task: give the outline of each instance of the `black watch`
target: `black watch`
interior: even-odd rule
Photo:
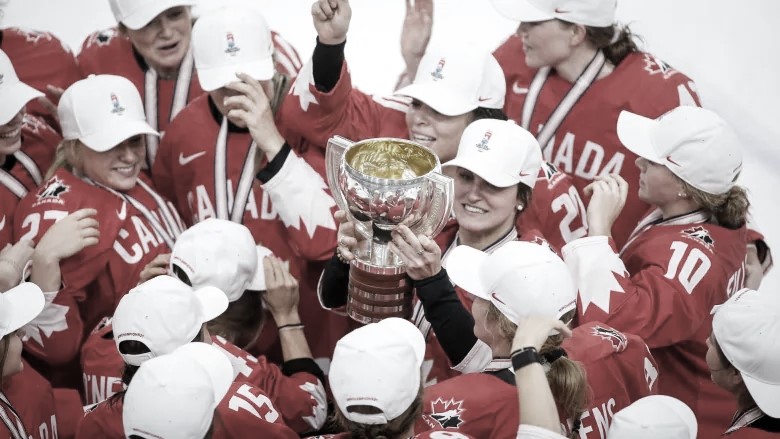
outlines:
[[[513,368],[515,372],[524,367],[530,364],[535,363],[541,363],[541,358],[535,347],[527,347],[519,349],[511,354],[511,360]]]

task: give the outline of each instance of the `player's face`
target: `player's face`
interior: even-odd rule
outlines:
[[[637,158],[636,164],[640,171],[638,195],[640,199],[648,203],[661,207],[665,206],[680,199],[678,195],[683,189],[680,180],[670,171],[665,166],[654,163],[642,158]]]
[[[5,361],[2,370],[2,376],[4,377],[12,375],[22,371],[23,367],[21,356],[22,350],[22,343],[19,337],[14,333],[6,336],[0,346],[0,358],[5,357]],[[4,349],[7,352],[3,352]]]
[[[521,23],[517,32],[522,39],[526,63],[529,67],[536,68],[547,66],[555,66],[568,59],[572,52],[572,28],[564,26],[557,20],[550,20],[542,22]]]
[[[499,239],[512,227],[516,218],[518,189],[516,185],[504,188],[500,188],[492,185],[471,171],[458,167],[454,173],[454,212],[461,230],[476,236]]]
[[[22,109],[7,123],[0,126],[0,157],[1,157],[13,154],[19,150],[21,146],[21,131],[23,118],[25,113],[24,109]]]
[[[242,119],[233,115],[227,115],[233,109],[241,109],[249,111],[252,109],[237,104],[225,105],[224,100],[228,97],[241,95],[240,92],[224,87],[208,92],[212,100],[219,111],[222,115],[228,117],[228,121],[240,128],[247,128],[246,122]],[[269,101],[272,101],[274,97],[273,80],[259,81]]]
[[[152,67],[165,77],[170,77],[175,75],[190,46],[192,25],[189,8],[184,6],[180,6],[168,9],[157,16],[143,28],[136,30],[127,29],[126,32],[136,50],[146,61]]]
[[[406,121],[409,132],[409,139],[431,148],[438,156],[442,163],[450,160],[455,157],[462,134],[468,124],[472,122],[473,116],[471,112],[456,116],[446,116],[436,111],[427,105],[414,99],[406,115]]]
[[[475,322],[473,332],[476,337],[490,346],[494,345],[496,340],[495,331],[496,333],[495,322],[492,322],[488,317],[488,311],[490,306],[490,302],[479,297],[475,297],[471,308],[471,312]]]
[[[109,188],[119,191],[127,191],[135,187],[140,172],[146,156],[145,139],[143,135],[136,135],[124,141],[110,150],[103,152],[96,152],[82,145],[80,149],[78,158],[82,172],[89,178]]]

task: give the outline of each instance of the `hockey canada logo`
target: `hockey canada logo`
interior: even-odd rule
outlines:
[[[232,56],[235,56],[237,52],[241,50],[235,43],[235,41],[234,36],[232,32],[227,32],[226,35],[227,49],[226,47],[225,53],[226,53]]]
[[[442,428],[457,428],[464,422],[460,416],[463,411],[462,406],[463,401],[456,401],[452,399],[445,401],[441,398],[439,398],[431,402],[431,412],[430,417],[436,420]]]
[[[490,139],[492,136],[492,132],[490,131],[486,131],[481,141],[477,144],[476,145],[477,148],[480,152],[489,150],[488,143]]]
[[[644,69],[651,75],[655,75],[658,74],[662,75],[664,79],[668,79],[678,72],[669,65],[660,59],[656,57],[649,54],[645,54],[644,57],[645,65]]]
[[[697,226],[690,229],[685,230],[682,232],[689,237],[699,241],[704,244],[708,248],[712,248],[714,245],[714,240],[709,233],[705,228],[701,226]]]
[[[447,61],[443,58],[441,58],[438,63],[436,68],[435,69],[431,74],[431,75],[434,79],[434,81],[443,79],[443,75],[442,72],[444,67]]]
[[[119,115],[123,114],[125,110],[125,108],[121,106],[121,104],[116,94],[115,93],[111,93],[110,97],[112,105],[112,108],[111,113]]]
[[[624,351],[627,347],[628,341],[624,334],[615,330],[611,328],[607,328],[599,326],[595,326],[593,329],[593,334],[600,337],[605,340],[609,341],[613,348],[616,352],[620,352]]]
[[[65,184],[62,180],[55,176],[50,179],[39,191],[36,195],[38,202],[36,203],[55,202],[62,203],[61,199],[61,195],[69,191],[69,186]]]

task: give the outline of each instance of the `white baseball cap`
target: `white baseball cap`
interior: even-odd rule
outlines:
[[[149,348],[150,352],[139,354],[126,354],[119,351],[126,363],[137,366],[152,358],[172,352],[179,347],[191,342],[202,329],[202,325],[223,313],[228,308],[228,299],[222,291],[214,287],[192,288],[175,278],[167,275],[162,275],[151,279],[137,286],[121,299],[114,313],[112,322],[115,342],[118,350],[121,342],[128,340],[139,341]]]
[[[111,10],[117,22],[124,24],[128,28],[134,30],[141,29],[163,12],[171,8],[181,6],[192,6],[198,4],[197,0],[109,0]]]
[[[258,253],[253,236],[246,226],[227,220],[209,218],[194,225],[181,234],[174,245],[170,260],[171,268],[176,265],[187,275],[193,288],[200,288],[210,286],[218,288],[224,292],[230,302],[237,301],[252,284],[258,268],[262,271],[262,260],[258,260]]]
[[[780,318],[780,299],[775,295],[747,289],[743,289],[735,294],[726,302],[715,309],[712,325],[714,337],[722,352],[729,361],[740,373],[749,393],[760,409],[770,417],[780,418]]]
[[[733,187],[742,169],[742,156],[740,144],[736,134],[725,121],[712,111],[695,106],[680,106],[654,120],[623,110],[618,118],[617,129],[618,137],[625,147],[637,155],[651,162],[663,165],[684,181],[696,188],[710,194],[723,194]]]
[[[457,46],[444,49],[429,49],[421,60],[413,83],[395,92],[396,95],[406,96],[419,100],[438,112],[447,116],[454,116],[467,113],[479,107],[503,109],[506,90],[506,84],[503,70],[490,52],[472,47]]]
[[[254,8],[234,6],[226,6],[209,12],[198,19],[193,28],[192,34],[193,54],[199,80],[203,91],[210,91],[223,87],[229,83],[237,81],[236,73],[245,73],[259,81],[271,79],[275,72],[273,57],[274,48],[271,32],[262,14]]]
[[[510,241],[489,254],[465,245],[458,246],[450,252],[447,258],[447,271],[453,283],[476,296],[489,301],[511,321],[518,325],[526,316],[537,315],[558,318],[575,308],[577,291],[568,268],[561,258],[544,245],[521,241]]]
[[[542,164],[542,153],[537,140],[532,134],[512,121],[506,121],[495,119],[481,119],[473,122],[467,126],[462,135],[456,157],[442,165],[442,167],[455,166],[466,169],[476,174],[493,186],[502,187],[507,187],[523,183],[533,189]]]
[[[127,437],[136,436],[175,439],[203,438],[210,428],[215,410],[231,386],[233,375],[233,370],[229,359],[215,347],[204,343],[190,343],[169,354],[152,359],[143,364],[135,374],[125,393],[122,416],[124,431]]]
[[[141,134],[159,135],[147,122],[141,98],[135,86],[126,78],[113,75],[91,75],[87,78],[76,82],[65,90],[58,105],[58,115],[64,140],[78,139],[93,151],[102,152],[110,150],[130,137]]]
[[[379,322],[360,327],[347,334],[337,342],[329,372],[329,382],[335,401],[345,417],[353,422],[372,425],[385,424],[401,415],[410,407],[419,393],[421,380],[421,368],[425,351],[425,341],[418,328],[405,319],[395,318],[388,318]],[[363,414],[349,411],[349,407],[354,405],[365,405],[377,408],[382,413],[372,414]]]
[[[45,300],[42,291],[36,284],[29,282],[24,282],[0,295],[0,338],[1,338],[16,331],[37,317],[43,309],[45,304]]]
[[[617,4],[617,0],[492,0],[495,8],[502,15],[510,19],[523,22],[537,22],[555,19],[577,24],[596,27],[607,27],[614,24]]]
[[[671,439],[696,439],[698,429],[697,420],[692,410],[683,402],[673,397],[662,395],[650,395],[635,401],[615,414],[607,436],[611,439],[654,439],[658,438]]]
[[[0,103],[0,125],[4,125],[13,119],[16,114],[30,101],[33,99],[44,96],[44,94],[24,83],[20,81],[18,77],[11,61],[5,52],[0,49]]]

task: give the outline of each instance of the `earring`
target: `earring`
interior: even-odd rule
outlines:
[[[681,198],[686,198],[687,196],[687,194],[683,192],[679,192],[678,191],[677,196]]]
[[[518,211],[523,211],[524,207],[524,205],[522,204],[518,204],[516,208],[517,208]]]

